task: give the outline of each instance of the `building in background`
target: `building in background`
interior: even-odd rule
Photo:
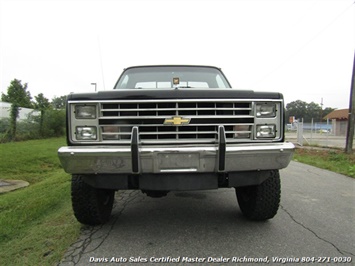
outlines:
[[[335,136],[345,136],[347,131],[348,122],[349,114],[349,109],[339,109],[333,111],[324,117],[324,119],[330,119],[328,120],[332,121],[332,131]]]
[[[25,120],[27,119],[29,114],[37,116],[38,115],[41,113],[33,109],[21,107],[19,109],[19,113],[18,120]],[[10,118],[10,113],[11,103],[4,102],[0,102],[0,119],[6,118]]]

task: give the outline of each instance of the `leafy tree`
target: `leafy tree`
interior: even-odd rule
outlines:
[[[295,118],[300,120],[303,119],[305,123],[306,122],[311,122],[312,120],[317,121],[322,121],[324,116],[325,116],[334,110],[333,108],[328,107],[323,110],[321,106],[318,104],[313,102],[309,103],[300,100],[296,100],[286,105],[286,117],[295,116]]]
[[[288,117],[295,116],[296,119],[300,119],[304,118],[304,114],[306,113],[307,105],[307,103],[303,101],[299,100],[296,100],[286,105],[286,116]]]
[[[40,111],[39,130],[40,136],[43,136],[43,123],[45,115],[46,110],[50,109],[51,107],[51,105],[48,99],[44,97],[43,93],[41,93],[36,96],[35,97],[36,102],[34,103],[34,107],[35,109]]]
[[[66,102],[67,96],[61,96],[59,97],[55,97],[53,98],[51,103],[54,109],[65,109],[66,105]]]
[[[307,105],[307,112],[306,112],[304,120],[307,122],[312,121],[312,119],[313,117],[314,121],[322,121],[322,108],[319,104],[312,102],[308,104]]]
[[[22,85],[21,80],[20,80],[15,79],[10,82],[10,85],[7,90],[7,94],[2,93],[1,98],[2,101],[11,103],[12,104],[10,110],[10,140],[14,140],[16,136],[16,121],[18,117],[19,113],[19,108],[22,107],[27,108],[31,108],[32,106],[31,100],[31,96],[29,91],[27,91],[27,83],[23,84]]]

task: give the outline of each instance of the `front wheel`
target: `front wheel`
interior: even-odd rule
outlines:
[[[281,188],[279,170],[274,170],[270,172],[270,177],[259,185],[243,187],[237,187],[236,190],[237,199],[242,212],[248,219],[258,221],[262,221],[273,218],[276,214],[278,210],[280,202]]]
[[[115,190],[99,189],[95,188],[91,186],[84,182],[82,175],[73,175],[72,178],[71,194],[72,200],[72,205],[75,216],[79,222],[84,224],[91,225],[97,225],[102,224],[108,221],[111,215],[113,204]]]

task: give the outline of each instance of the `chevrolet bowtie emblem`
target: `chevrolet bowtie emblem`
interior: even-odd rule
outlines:
[[[186,118],[181,118],[183,117],[175,116],[177,117],[168,118],[170,119],[165,119],[164,124],[165,125],[173,125],[177,126],[189,124],[190,123],[190,119]]]

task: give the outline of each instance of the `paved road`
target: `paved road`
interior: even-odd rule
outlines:
[[[111,221],[102,227],[84,227],[81,238],[70,249],[60,265],[102,265],[99,260],[116,261],[104,263],[110,265],[251,265],[256,263],[245,263],[246,259],[267,260],[270,265],[276,265],[272,261],[277,257],[287,260],[308,259],[323,257],[330,263],[316,263],[312,265],[334,265],[333,258],[351,257],[352,263],[341,263],[336,265],[355,265],[355,180],[348,177],[292,161],[289,167],[281,171],[282,181],[282,194],[281,207],[276,217],[268,222],[251,222],[245,219],[240,212],[233,189],[197,192],[170,192],[167,197],[160,199],[149,198],[137,191],[128,191],[116,193],[116,201]],[[162,263],[150,263],[156,259]],[[198,259],[204,263],[192,263]]]

